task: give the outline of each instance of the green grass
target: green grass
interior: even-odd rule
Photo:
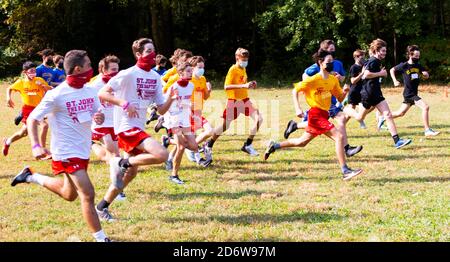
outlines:
[[[113,203],[110,211],[121,220],[112,224],[103,223],[104,230],[112,239],[122,241],[450,241],[449,217],[450,167],[450,98],[443,97],[443,87],[429,86],[420,95],[431,105],[431,125],[442,134],[429,140],[424,137],[419,108],[413,107],[405,117],[396,121],[400,136],[414,139],[412,145],[397,151],[387,131],[377,132],[373,113],[366,120],[369,129],[363,131],[355,120],[348,123],[349,142],[353,145],[363,144],[365,150],[348,161],[350,166],[363,168],[366,173],[348,182],[342,181],[332,141],[324,137],[317,138],[306,147],[276,152],[266,163],[261,157],[251,158],[239,150],[247,135],[232,135],[246,125],[243,117],[233,124],[230,131],[215,144],[213,165],[205,170],[183,159],[180,176],[188,182],[185,186],[177,186],[169,182],[163,166],[143,167],[138,176],[126,190],[127,201]],[[93,241],[81,216],[79,201],[67,202],[36,185],[20,185],[14,188],[10,186],[10,180],[25,164],[40,172],[50,174],[50,162],[35,162],[31,155],[29,142],[27,138],[13,144],[8,157],[1,156],[0,173],[0,241]],[[294,113],[289,89],[278,90],[267,88],[251,91],[251,99],[258,102],[265,119],[265,125],[255,141],[255,147],[262,154],[268,139],[281,139],[287,121],[293,118]],[[109,183],[107,166],[93,157],[88,171],[96,189],[96,201],[102,197]],[[6,83],[0,86],[1,136],[10,136],[17,128],[12,121],[19,109],[12,110],[4,106]],[[224,103],[224,91],[214,90],[212,98],[220,102],[207,101],[209,119],[213,122],[220,116]],[[402,102],[401,89],[391,89],[384,94],[392,108],[397,109]],[[162,133],[156,134],[150,129],[150,133],[158,139]],[[16,105],[21,104],[16,94]],[[300,131],[292,136],[300,136]]]

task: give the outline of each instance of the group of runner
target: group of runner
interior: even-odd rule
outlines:
[[[20,116],[24,125],[12,136],[3,140],[3,154],[7,156],[11,143],[29,134],[33,156],[37,159],[52,159],[52,168],[54,175],[62,174],[63,179],[43,175],[26,167],[13,178],[11,186],[23,183],[33,183],[44,187],[71,202],[80,197],[83,216],[96,241],[110,242],[101,227],[100,221],[115,221],[109,210],[114,200],[125,198],[123,191],[136,176],[140,166],[164,164],[170,173],[169,180],[177,184],[185,184],[179,176],[182,157],[186,153],[188,159],[203,167],[208,167],[213,161],[213,146],[219,138],[241,114],[251,118],[253,124],[248,137],[240,149],[251,156],[259,156],[253,145],[253,141],[263,121],[262,115],[249,98],[249,89],[257,89],[257,82],[248,80],[246,69],[250,55],[249,51],[239,47],[235,53],[235,63],[230,68],[225,79],[224,87],[227,99],[221,122],[217,127],[213,127],[203,115],[204,101],[211,96],[212,86],[205,78],[205,59],[183,49],[176,49],[170,61],[174,67],[166,71],[167,58],[156,54],[152,39],[142,38],[133,42],[132,49],[137,64],[127,69],[119,70],[120,59],[113,55],[108,55],[99,62],[99,75],[94,78],[90,58],[85,50],[70,50],[64,57],[55,55],[49,50],[42,51],[43,63],[40,67],[29,61],[23,64],[23,78],[16,81],[7,91],[7,105],[14,108],[11,95],[14,90],[21,93],[23,105]],[[271,141],[263,156],[266,161],[276,150],[288,147],[304,147],[317,136],[324,134],[335,141],[336,153],[344,180],[348,180],[362,173],[362,169],[352,169],[346,165],[346,157],[350,157],[362,151],[363,146],[352,146],[348,143],[346,124],[351,117],[359,121],[361,126],[365,128],[364,117],[375,108],[381,113],[378,122],[379,129],[386,122],[397,149],[401,148],[411,143],[411,139],[400,139],[393,118],[403,116],[414,103],[422,108],[426,137],[439,134],[429,127],[428,118],[429,106],[417,95],[420,76],[428,78],[428,74],[419,63],[420,51],[417,46],[408,46],[408,61],[393,67],[390,72],[395,85],[399,85],[394,73],[402,73],[405,87],[404,102],[399,111],[392,113],[381,92],[381,79],[388,75],[381,62],[386,56],[386,43],[379,38],[370,43],[370,58],[366,62],[364,50],[356,50],[353,55],[355,63],[350,69],[350,86],[341,87],[346,75],[342,62],[336,59],[334,41],[324,40],[313,57],[315,63],[305,70],[302,81],[295,84],[292,93],[296,114],[302,121],[290,121],[283,136],[288,140],[281,142]],[[87,173],[91,150],[103,161],[109,164],[111,184],[103,197],[96,205],[94,201],[94,188]],[[160,143],[145,132],[146,125],[156,119],[155,132],[165,129],[167,134],[163,135]],[[304,94],[310,109],[306,112],[302,110],[299,100],[299,93]],[[47,149],[45,140],[48,124],[51,131],[51,151]],[[305,133],[300,138],[288,139],[291,134],[301,128],[305,128]],[[60,71],[58,77],[50,74],[51,60]],[[336,126],[329,122],[329,118],[336,119]],[[168,152],[170,144],[174,148]]]

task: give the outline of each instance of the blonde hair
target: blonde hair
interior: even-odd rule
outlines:
[[[242,48],[238,48],[235,53],[235,56],[238,56],[244,58],[248,58],[249,56],[249,51],[246,49]]]

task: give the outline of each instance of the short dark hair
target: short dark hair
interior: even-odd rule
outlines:
[[[54,51],[52,49],[48,48],[43,50],[42,50],[39,52],[37,53],[41,56],[44,56],[45,57],[54,55]]]
[[[164,55],[160,54],[158,54],[155,59],[155,61],[156,65],[160,65],[166,63],[167,63],[168,60],[167,59]]]
[[[330,55],[333,56],[332,53],[329,52],[325,50],[321,49],[319,49],[313,56],[314,61],[318,64],[320,63],[318,62],[323,62],[326,56]]]
[[[73,74],[73,71],[76,66],[80,66],[83,67],[85,62],[85,57],[87,57],[87,52],[83,50],[72,50],[68,52],[67,52],[64,59],[64,68],[68,75]]]
[[[192,67],[190,63],[186,62],[183,62],[177,66],[177,69],[178,73],[184,72],[188,67]]]
[[[63,60],[64,58],[64,57],[58,54],[59,55],[55,55],[53,58],[53,62],[56,64],[58,64],[60,60]]]
[[[411,57],[415,51],[420,51],[419,46],[417,45],[411,45],[407,47],[407,51],[406,56],[409,60],[410,55]]]
[[[333,40],[327,39],[325,40],[323,40],[320,44],[320,49],[326,50],[328,49],[330,45],[334,45],[335,47],[335,42]]]
[[[136,53],[138,52],[142,54],[142,53],[144,50],[144,46],[149,43],[153,44],[153,41],[151,39],[147,38],[141,38],[139,39],[134,41],[132,45],[132,50],[133,54],[137,59]]]
[[[31,61],[25,61],[23,64],[22,69],[25,71],[30,69],[31,68],[35,68],[36,66],[36,64]]]
[[[115,63],[119,64],[120,63],[120,59],[117,56],[113,55],[109,55],[107,56],[103,59],[104,61],[104,70],[108,70],[110,62],[111,63]]]
[[[195,56],[191,57],[188,61],[191,65],[191,66],[195,67],[198,63],[204,63],[205,61],[203,57],[201,56]]]

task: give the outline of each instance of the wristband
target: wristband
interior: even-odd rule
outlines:
[[[41,148],[41,145],[39,143],[35,144],[32,148],[33,150],[37,148]]]
[[[130,103],[128,102],[126,102],[122,107],[123,110],[125,110],[129,107]]]

